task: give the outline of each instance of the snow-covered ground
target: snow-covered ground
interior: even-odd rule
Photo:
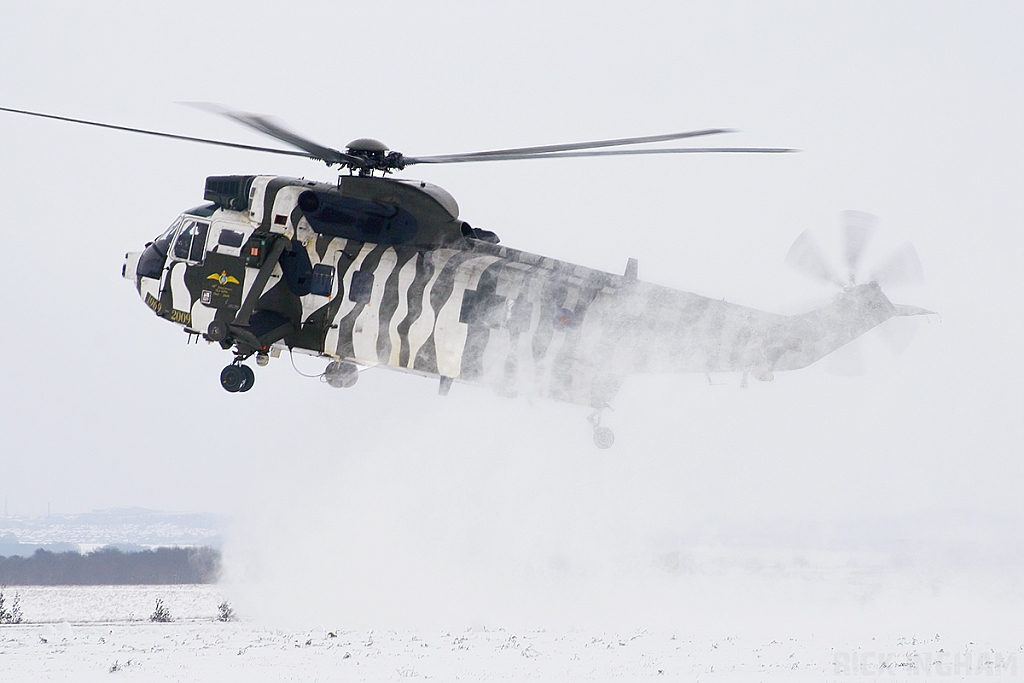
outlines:
[[[0,681],[178,680],[183,681],[395,681],[403,679],[588,681],[595,680],[845,681],[1024,680],[1024,575],[1016,555],[976,549],[949,558],[938,543],[910,553],[884,539],[868,549],[803,547],[776,538],[768,548],[751,544],[738,534],[715,543],[698,540],[624,545],[590,543],[572,553],[557,545],[547,554],[528,545],[492,558],[478,548],[474,563],[445,545],[443,536],[391,533],[387,545],[349,529],[264,522],[227,544],[224,583],[217,585],[139,586],[8,586],[3,590],[8,610],[16,595],[25,623],[0,625]],[[136,510],[74,519],[12,520],[6,528],[31,543],[130,543],[218,534],[215,523]],[[157,599],[171,612],[171,623],[150,622]],[[219,622],[219,605],[227,600],[238,614],[237,621]]]
[[[892,630],[889,624],[878,623],[866,631],[826,622],[795,624],[791,621],[749,620],[703,629],[605,629],[601,628],[515,629],[479,626],[467,629],[349,630],[342,624],[324,624],[311,629],[283,630],[248,621],[219,622],[216,615],[225,594],[218,586],[62,587],[8,587],[7,599],[17,593],[27,623],[0,626],[0,678],[4,681],[109,681],[121,678],[151,681],[396,681],[405,679],[582,681],[617,679],[756,681],[931,680],[1024,680],[1024,640],[1002,627],[947,634]],[[171,623],[153,623],[148,620],[158,598],[171,611]]]

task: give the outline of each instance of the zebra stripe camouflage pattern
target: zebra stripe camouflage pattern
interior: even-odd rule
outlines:
[[[134,276],[141,296],[156,313],[195,332],[205,332],[213,320],[232,321],[253,286],[260,268],[244,266],[244,248],[263,233],[288,242],[287,259],[307,260],[319,289],[308,292],[289,280],[287,263],[276,264],[257,302],[253,319],[270,312],[291,326],[273,348],[290,348],[367,366],[381,366],[488,387],[501,394],[537,396],[600,408],[609,403],[628,374],[646,372],[748,372],[765,381],[775,371],[802,368],[899,312],[874,284],[848,288],[826,307],[799,316],[782,316],[652,284],[543,257],[470,237],[434,247],[376,243],[316,233],[299,204],[300,193],[319,184],[285,178],[259,177],[253,182],[248,212],[209,208],[184,214],[167,233],[173,248],[160,277]],[[145,270],[138,253],[126,262],[126,276]]]

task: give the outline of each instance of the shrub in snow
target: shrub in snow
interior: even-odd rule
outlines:
[[[150,621],[155,622],[168,622],[172,621],[172,617],[168,608],[164,606],[161,599],[156,599],[154,612],[150,616]]]
[[[10,622],[8,623],[18,624],[22,623],[22,613],[20,605],[20,595],[15,592],[10,611]]]
[[[3,593],[3,586],[0,586],[0,623],[7,624],[18,624],[22,622],[22,612],[20,606],[20,595],[16,593],[12,600],[9,610],[6,606],[6,599]]]
[[[224,601],[218,605],[218,621],[225,622],[234,621],[235,617],[235,614],[228,601]]]

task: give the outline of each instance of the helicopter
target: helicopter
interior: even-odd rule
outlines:
[[[787,148],[694,147],[636,148],[640,145],[728,133],[730,129],[708,129],[661,135],[429,156],[406,156],[369,137],[353,140],[343,151],[312,142],[269,117],[205,104],[199,106],[294,147],[287,149],[233,143],[8,108],[0,111],[246,150],[306,157],[349,172],[332,182],[264,175],[209,176],[205,182],[203,204],[185,211],[142,250],[126,253],[121,271],[153,314],[234,355],[220,374],[220,385],[230,393],[251,391],[256,379],[249,358],[262,367],[287,350],[329,359],[321,377],[332,388],[352,388],[365,368],[383,367],[434,379],[445,396],[455,382],[487,387],[501,395],[540,397],[587,407],[596,447],[611,448],[615,434],[600,421],[628,375],[647,372],[698,373],[739,372],[765,382],[776,372],[803,369],[890,318],[931,314],[925,309],[891,303],[880,285],[920,276],[920,263],[912,249],[899,252],[863,283],[857,273],[875,218],[856,212],[844,213],[845,276],[836,273],[808,232],[799,237],[786,259],[790,266],[841,288],[833,301],[802,315],[780,315],[639,280],[637,260],[630,258],[622,274],[609,273],[506,247],[495,234],[462,220],[455,198],[429,182],[391,176],[413,165],[556,158],[698,153],[789,153]]]

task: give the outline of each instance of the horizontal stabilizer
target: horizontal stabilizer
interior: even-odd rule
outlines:
[[[895,307],[898,316],[910,316],[933,315],[937,315],[936,312],[914,306],[906,305],[894,304],[894,309]]]

